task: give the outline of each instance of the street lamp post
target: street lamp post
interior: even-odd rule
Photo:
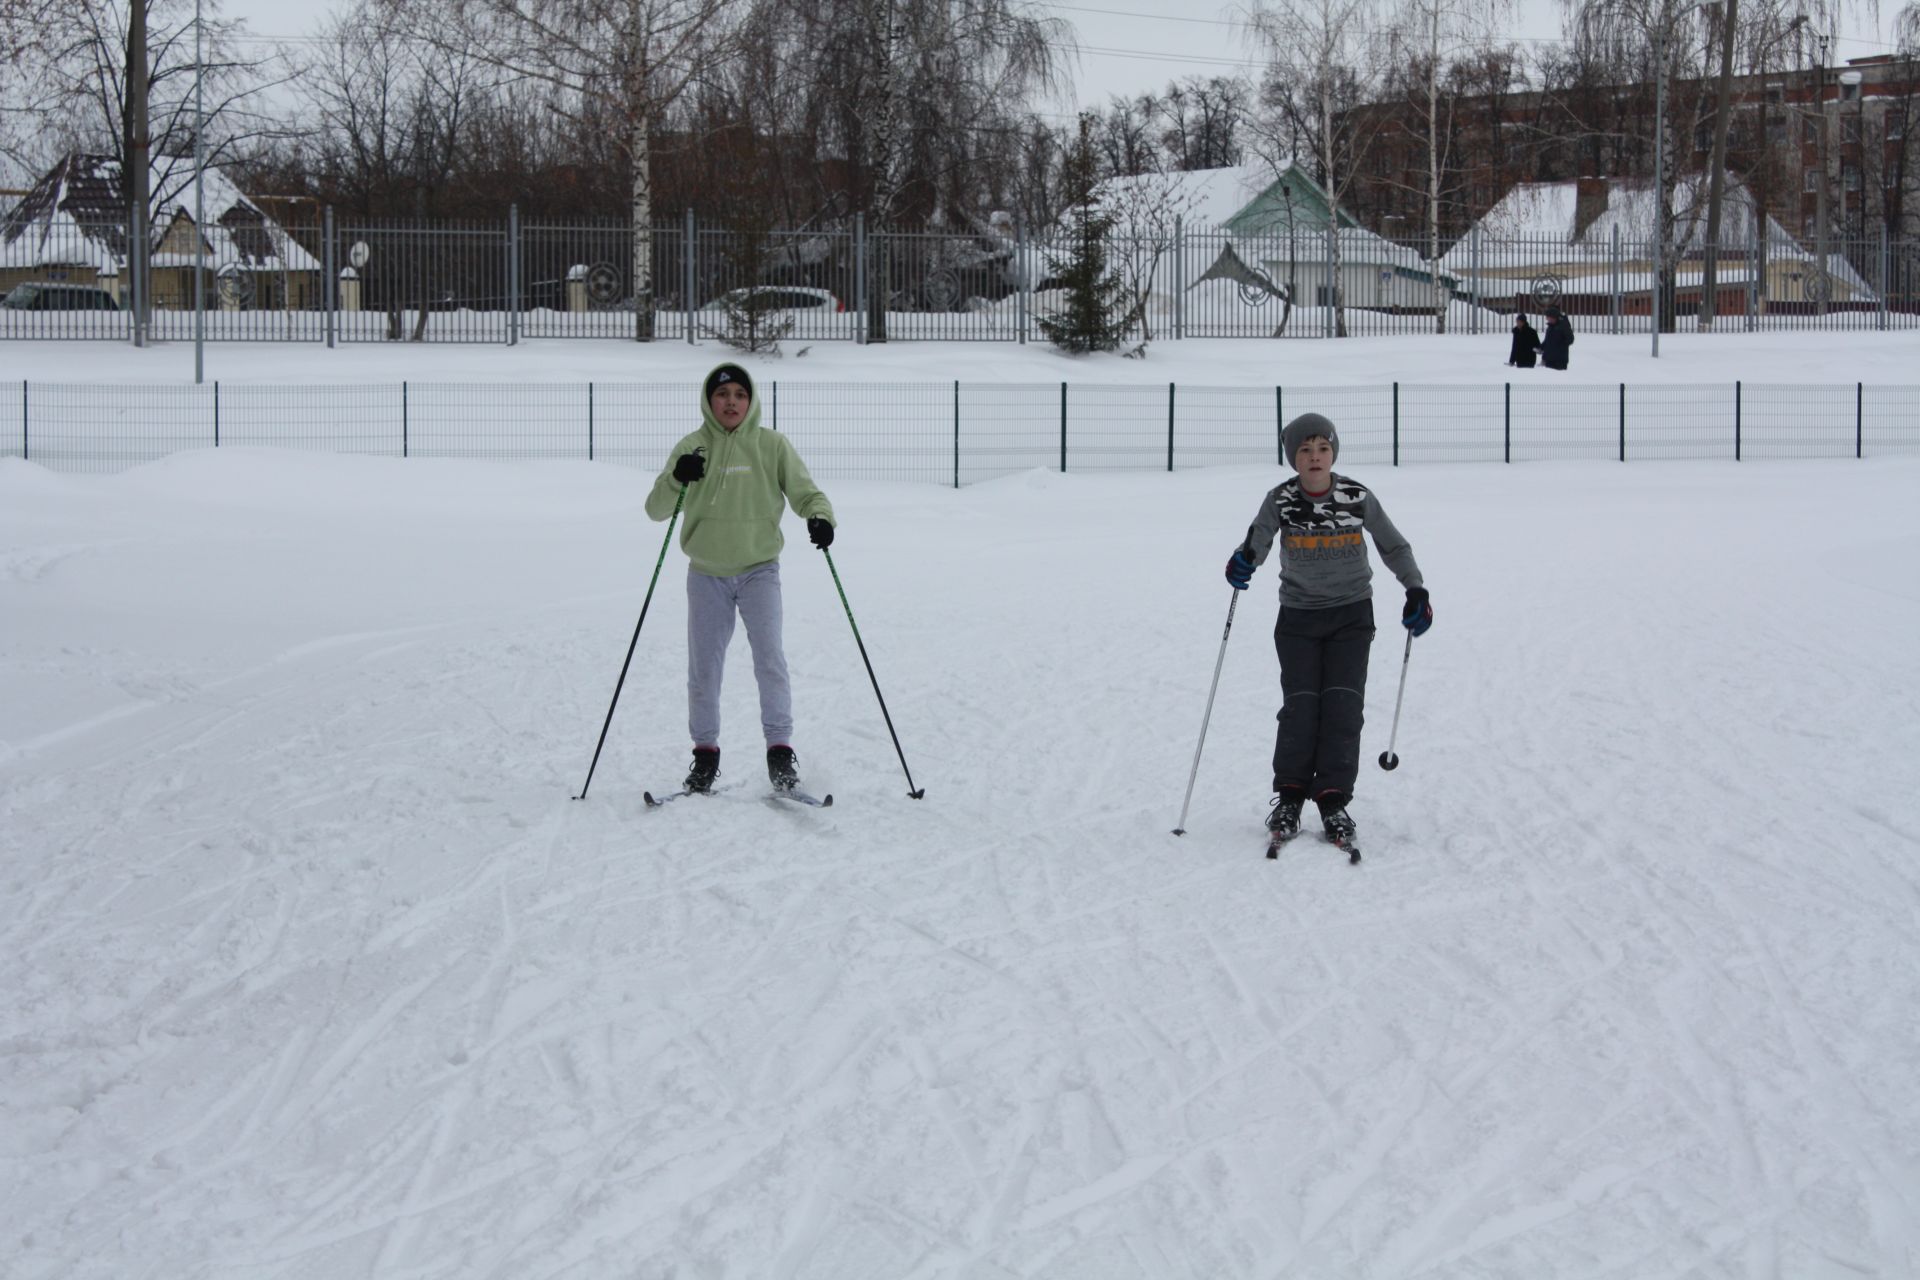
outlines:
[[[1867,179],[1866,174],[1866,135],[1864,113],[1864,76],[1860,71],[1851,69],[1840,73],[1838,78],[1842,88],[1842,99],[1851,92],[1856,101],[1855,169],[1858,174],[1859,195],[1857,219],[1846,210],[1847,196],[1844,180],[1845,154],[1843,146],[1841,164],[1843,175],[1841,195],[1848,236],[1858,241],[1865,237]]]

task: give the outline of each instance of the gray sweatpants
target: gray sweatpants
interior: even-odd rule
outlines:
[[[789,678],[783,650],[781,585],[777,560],[731,577],[715,577],[688,569],[689,730],[694,746],[720,745],[720,698],[727,650],[733,634],[736,614],[745,623],[759,691],[763,733],[767,745],[791,744],[793,726]]]

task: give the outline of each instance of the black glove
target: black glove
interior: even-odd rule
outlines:
[[[807,527],[810,540],[815,547],[824,550],[833,543],[835,531],[834,526],[823,517],[812,517],[807,520]]]
[[[676,461],[672,474],[675,480],[684,485],[700,480],[704,475],[706,466],[705,459],[697,452],[682,454]]]
[[[1433,620],[1433,611],[1429,601],[1429,592],[1423,587],[1408,588],[1405,608],[1403,612],[1402,623],[1415,637],[1421,636],[1431,627]]]
[[[1235,550],[1226,566],[1225,575],[1228,582],[1236,591],[1249,589],[1251,577],[1256,568],[1244,548]]]

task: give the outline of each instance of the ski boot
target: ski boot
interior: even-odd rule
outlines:
[[[1361,862],[1361,854],[1357,841],[1357,826],[1345,809],[1346,797],[1336,792],[1327,792],[1316,798],[1326,839],[1348,854],[1350,865]]]
[[[775,745],[767,749],[767,764],[770,781],[775,791],[781,793],[791,793],[799,787],[799,780],[796,767],[796,755],[792,748],[786,745]]]
[[[1300,820],[1305,799],[1304,793],[1288,790],[1275,794],[1266,823],[1269,833],[1268,858],[1277,858],[1280,848],[1298,835]]]
[[[683,784],[685,792],[696,794],[707,794],[711,792],[719,770],[720,750],[716,747],[695,747],[693,751],[693,761],[691,769]]]

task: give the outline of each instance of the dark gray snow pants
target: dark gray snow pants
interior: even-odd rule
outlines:
[[[1371,599],[1326,609],[1281,608],[1274,633],[1283,691],[1273,763],[1274,791],[1297,790],[1314,799],[1329,791],[1337,793],[1341,804],[1352,795],[1358,774],[1365,685],[1371,644],[1375,634]]]

